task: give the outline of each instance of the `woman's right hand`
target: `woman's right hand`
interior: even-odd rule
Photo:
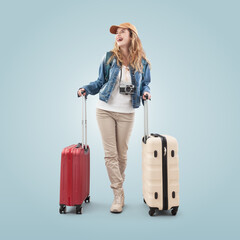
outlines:
[[[84,88],[82,88],[78,90],[78,95],[80,98],[83,94],[84,97],[86,94],[86,92]],[[81,92],[85,91],[84,92],[84,93]]]

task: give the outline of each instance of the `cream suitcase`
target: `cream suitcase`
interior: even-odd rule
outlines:
[[[157,209],[162,210],[171,210],[172,215],[176,215],[178,210],[179,204],[179,169],[178,164],[179,160],[178,153],[178,145],[177,141],[174,137],[166,135],[152,134],[148,135],[148,101],[144,101],[144,136],[142,139],[142,172],[143,194],[143,201],[150,207],[149,214],[152,217]]]

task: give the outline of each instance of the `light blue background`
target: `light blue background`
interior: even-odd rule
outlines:
[[[240,165],[239,152],[239,124],[240,120],[239,107],[239,76],[240,37],[239,30],[239,1],[142,1],[27,1],[0,1],[0,29],[1,131],[0,204],[0,235],[1,239],[77,239],[204,239],[216,238],[221,239],[239,237],[239,169]],[[152,79],[151,86],[152,100],[149,104],[149,131],[175,136],[179,143],[180,171],[180,209],[176,218],[167,214],[150,218],[147,207],[142,200],[141,161],[141,138],[143,134],[143,106],[136,110],[135,124],[129,144],[128,159],[125,185],[126,205],[122,214],[114,215],[109,212],[113,197],[104,162],[104,154],[100,135],[95,116],[95,109],[98,95],[88,97],[88,142],[91,148],[91,204],[83,204],[83,215],[74,215],[74,209],[68,208],[71,213],[61,216],[58,211],[59,202],[60,158],[62,149],[71,144],[81,141],[81,102],[76,96],[76,92],[79,87],[97,79],[100,61],[104,53],[113,48],[114,36],[109,31],[110,25],[130,22],[136,26],[146,54],[152,64],[151,75]]]

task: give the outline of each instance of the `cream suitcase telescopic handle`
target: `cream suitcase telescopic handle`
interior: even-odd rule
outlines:
[[[144,99],[144,142],[146,143],[147,138],[149,134],[148,123],[148,100],[147,102],[148,98],[148,95],[145,95],[146,99],[145,101]]]

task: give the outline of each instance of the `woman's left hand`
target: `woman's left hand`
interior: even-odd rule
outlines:
[[[148,95],[148,99],[151,100],[151,94],[148,92],[144,92],[142,98],[143,96],[143,100],[147,100],[146,99],[145,95]]]

